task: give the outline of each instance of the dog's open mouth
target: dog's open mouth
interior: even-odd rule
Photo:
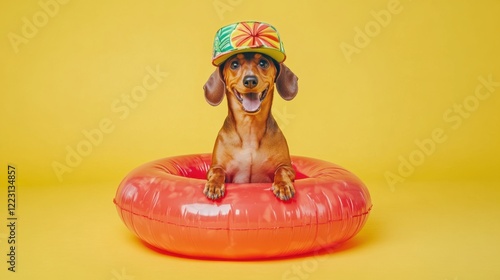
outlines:
[[[254,113],[260,110],[260,107],[262,102],[265,98],[267,96],[268,88],[266,88],[266,89],[259,93],[253,93],[255,92],[247,93],[240,93],[235,89],[233,90],[236,97],[240,102],[242,105],[244,110],[249,113]]]

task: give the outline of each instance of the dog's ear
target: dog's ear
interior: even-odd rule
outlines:
[[[222,101],[224,97],[225,91],[225,85],[221,77],[220,70],[218,67],[211,75],[203,87],[206,101],[210,104],[210,105],[215,106],[219,105]]]
[[[291,100],[297,95],[298,91],[298,77],[284,64],[280,62],[278,76],[275,81],[277,90],[281,97],[286,100]]]

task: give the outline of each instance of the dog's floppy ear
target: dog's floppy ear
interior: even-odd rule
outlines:
[[[211,75],[203,87],[206,101],[210,104],[210,105],[215,106],[219,105],[222,101],[224,97],[225,91],[225,85],[221,77],[220,70],[218,67]]]
[[[279,71],[278,76],[275,81],[277,90],[281,97],[286,100],[291,100],[297,95],[298,91],[298,78],[285,64],[281,63],[279,65]]]

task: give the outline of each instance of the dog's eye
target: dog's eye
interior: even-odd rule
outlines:
[[[239,62],[237,61],[232,61],[230,65],[230,68],[234,70],[238,68],[239,66]]]
[[[259,61],[259,66],[265,69],[269,67],[269,62],[266,60],[263,59]]]

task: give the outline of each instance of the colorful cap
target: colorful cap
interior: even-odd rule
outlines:
[[[218,66],[231,56],[238,53],[249,52],[257,52],[265,54],[269,56],[278,62],[283,62],[286,58],[283,43],[280,38],[278,31],[272,26],[266,23],[253,21],[246,21],[242,22],[234,23],[223,27],[216,32],[213,49],[212,65]]]

